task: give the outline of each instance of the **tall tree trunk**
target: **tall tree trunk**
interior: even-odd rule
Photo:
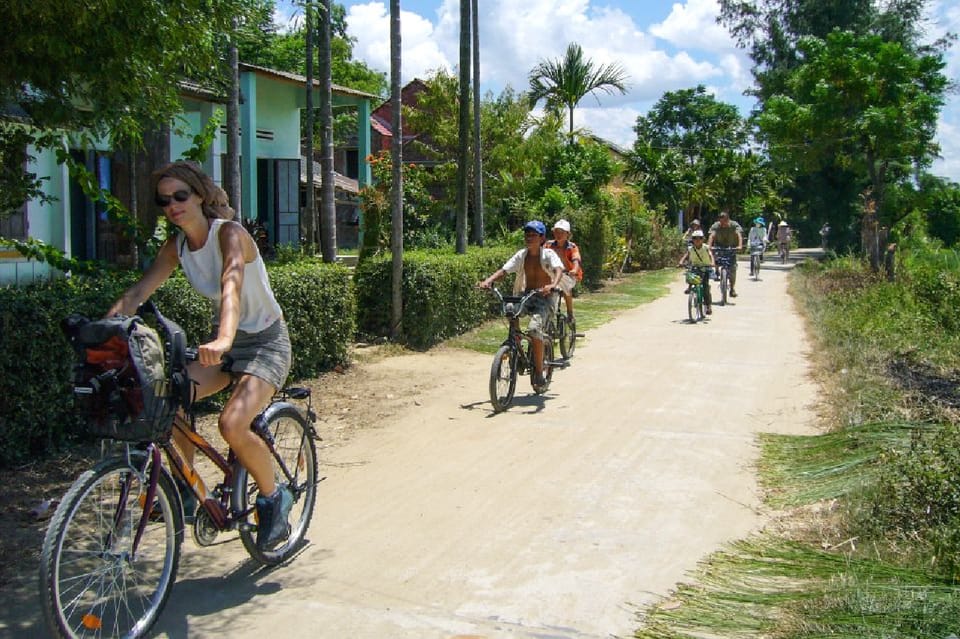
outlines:
[[[306,186],[305,211],[301,222],[303,235],[308,246],[315,246],[317,242],[316,224],[317,214],[314,183],[314,145],[313,145],[315,126],[314,93],[314,9],[312,0],[306,0],[305,5],[305,32],[306,68],[305,134],[304,147]]]
[[[392,176],[391,205],[392,286],[391,295],[391,337],[396,338],[402,333],[403,300],[402,295],[403,261],[403,190],[402,167],[402,134],[401,67],[402,58],[401,45],[400,0],[390,0],[391,99],[391,127],[393,134],[391,141]]]
[[[456,219],[456,253],[461,254],[466,252],[467,241],[468,191],[470,116],[470,0],[460,0],[459,109],[459,126],[458,130],[459,142],[458,153]]]
[[[240,211],[241,193],[240,170],[240,138],[239,107],[240,101],[239,78],[239,61],[238,50],[235,42],[232,38],[228,50],[228,62],[230,78],[228,90],[228,99],[226,107],[227,115],[227,137],[226,141],[227,153],[227,160],[226,173],[223,177],[224,186],[229,198],[231,205],[235,210]],[[237,21],[234,17],[234,33],[237,28]],[[252,216],[252,212],[242,212],[248,217]]]
[[[322,175],[320,215],[321,243],[323,261],[329,263],[336,261],[338,250],[337,244],[333,136],[331,41],[332,19],[332,0],[322,0],[323,15],[319,27],[319,69],[321,88],[320,120],[321,128],[321,155],[320,160]]]
[[[481,139],[480,78],[479,18],[478,13],[478,0],[472,0],[471,5],[473,61],[473,122],[474,128],[473,135],[474,159],[473,163],[474,185],[474,241],[476,245],[483,246],[485,233],[484,226],[482,155]]]

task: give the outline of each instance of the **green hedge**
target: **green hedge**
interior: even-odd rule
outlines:
[[[482,248],[470,247],[466,254],[458,255],[446,250],[408,252],[404,254],[402,293],[404,304],[400,340],[414,348],[425,349],[445,339],[462,333],[478,324],[489,315],[491,307],[489,294],[476,290],[475,284],[498,269],[519,247],[503,247]],[[365,336],[386,336],[391,334],[390,325],[392,314],[392,256],[388,254],[365,260],[358,266],[355,276],[358,308],[358,330]]]
[[[73,354],[59,327],[60,320],[74,312],[94,317],[101,316],[136,277],[135,272],[90,278],[62,278],[22,287],[0,287],[0,468],[47,452],[61,444],[75,429],[69,381]],[[346,360],[348,346],[354,336],[356,307],[348,270],[341,265],[301,264],[268,267],[272,284],[289,326],[293,352],[291,379],[306,378]],[[154,296],[161,310],[184,328],[192,345],[210,334],[211,306],[178,274],[167,281]]]

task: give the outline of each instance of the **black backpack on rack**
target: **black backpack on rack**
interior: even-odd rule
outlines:
[[[125,441],[166,441],[171,434],[174,414],[179,407],[189,407],[192,398],[191,385],[186,372],[186,343],[183,330],[173,322],[163,317],[151,302],[140,308],[154,315],[164,339],[138,315],[128,317],[118,316],[95,320],[75,314],[68,317],[60,324],[79,359],[73,366],[72,383],[77,410],[85,419],[87,433],[93,436]]]

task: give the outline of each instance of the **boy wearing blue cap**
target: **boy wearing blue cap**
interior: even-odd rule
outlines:
[[[543,247],[546,237],[546,227],[540,220],[531,220],[523,226],[525,247],[513,255],[503,266],[490,276],[477,284],[482,288],[490,288],[493,283],[509,273],[517,273],[514,285],[514,294],[521,295],[536,289],[540,294],[531,299],[527,306],[531,314],[527,332],[531,338],[535,371],[535,385],[544,384],[543,367],[543,344],[544,330],[559,300],[556,290],[564,271],[563,263],[558,255],[553,250]]]

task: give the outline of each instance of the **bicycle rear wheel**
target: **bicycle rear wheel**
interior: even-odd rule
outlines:
[[[561,314],[558,319],[558,334],[557,339],[562,357],[565,359],[569,359],[573,357],[574,352],[576,345],[576,331],[575,324],[569,321],[565,316]]]
[[[513,348],[507,345],[502,345],[495,355],[491,368],[489,384],[489,392],[492,406],[495,412],[501,412],[507,409],[512,401],[515,391],[518,374],[517,367],[517,353]]]
[[[284,542],[271,550],[263,551],[256,547],[256,526],[240,526],[240,538],[245,548],[252,558],[264,565],[275,565],[283,562],[299,550],[310,524],[316,498],[318,466],[312,426],[294,405],[281,402],[270,405],[265,414],[266,428],[273,443],[272,461],[277,485],[287,485],[293,496],[293,504],[288,519],[290,526],[290,534]],[[258,525],[255,504],[259,489],[253,478],[241,464],[237,463],[234,469],[233,507],[236,512],[249,513],[248,518]]]
[[[756,254],[751,255],[751,274],[755,280],[759,280],[760,262],[760,256]]]
[[[131,468],[124,456],[105,460],[79,477],[67,492],[53,517],[45,535],[40,564],[40,596],[42,609],[51,635],[71,639],[89,637],[141,637],[153,626],[165,604],[175,581],[183,537],[183,526],[173,483],[166,474],[161,474],[153,503],[148,508],[146,501],[148,478]],[[133,541],[146,507],[150,514],[138,546],[134,552]],[[144,454],[130,455],[135,465],[143,468]]]

